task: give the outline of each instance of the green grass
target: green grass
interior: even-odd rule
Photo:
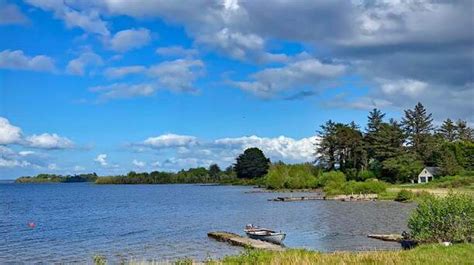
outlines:
[[[239,264],[266,265],[321,265],[325,264],[364,265],[386,265],[407,265],[414,264],[418,265],[427,264],[454,264],[458,265],[470,264],[474,264],[474,244],[463,243],[446,247],[439,244],[423,245],[411,250],[351,252],[347,251],[341,252],[323,253],[314,251],[299,249],[291,249],[281,252],[275,251],[247,250],[241,254],[232,256],[228,256],[220,260],[214,260],[199,262],[194,261],[190,259],[183,259],[172,262],[148,261],[133,261],[125,262],[122,264],[140,265],[177,264],[183,265],[202,264],[217,265],[224,264],[235,265]]]
[[[345,252],[323,253],[305,250],[289,250],[282,252],[259,251],[251,250],[239,255],[227,257],[219,261],[209,262],[212,264],[289,264],[287,265],[296,264],[370,264],[474,264],[474,244],[458,244],[447,247],[436,244],[437,245],[424,245],[408,251],[379,251],[357,252]]]

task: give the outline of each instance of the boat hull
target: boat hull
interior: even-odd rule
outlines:
[[[248,237],[253,239],[265,241],[276,244],[282,244],[282,243],[286,236],[286,234],[282,233],[277,233],[267,234],[263,235],[254,233],[247,233]]]

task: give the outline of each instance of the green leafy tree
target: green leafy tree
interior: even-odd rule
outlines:
[[[394,182],[404,183],[409,182],[418,175],[424,166],[423,162],[414,154],[406,153],[386,160],[382,162],[383,168],[383,173],[381,178],[389,182],[396,183]]]
[[[249,148],[244,151],[244,153],[238,156],[235,163],[234,168],[238,178],[252,179],[264,176],[268,171],[270,160],[266,158],[263,152],[259,149],[254,147],[255,148]]]
[[[220,168],[217,164],[212,164],[211,166],[210,164],[209,170],[208,168],[210,178],[214,180],[219,180],[220,176],[222,172]]]

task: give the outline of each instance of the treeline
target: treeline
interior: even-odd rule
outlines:
[[[50,183],[48,182],[55,183],[65,183],[88,182],[95,182],[98,178],[97,174],[95,173],[92,173],[88,174],[69,175],[63,176],[64,175],[47,174],[40,174],[34,177],[28,176],[18,178],[15,182],[18,183]]]
[[[222,171],[216,163],[207,168],[201,167],[195,168],[191,168],[187,170],[182,170],[176,173],[172,172],[154,171],[149,173],[145,172],[138,173],[133,171],[129,172],[127,175],[111,176],[100,177],[94,182],[97,184],[173,184],[196,183],[231,183],[237,178],[232,167],[228,167],[226,170]]]
[[[465,171],[474,171],[474,155],[473,130],[468,126],[466,121],[459,120],[455,122],[450,119],[445,120],[439,128],[434,127],[432,116],[420,102],[415,107],[404,111],[404,116],[400,122],[393,119],[385,120],[385,114],[377,109],[373,109],[368,116],[368,122],[364,131],[354,122],[347,124],[335,122],[330,120],[325,123],[318,132],[321,141],[316,150],[317,156],[316,163],[326,171],[337,170],[344,172],[348,180],[359,180],[371,176],[392,183],[405,183],[416,177],[425,166],[441,167],[441,175],[455,175]]]

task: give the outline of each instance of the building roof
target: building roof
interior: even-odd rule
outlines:
[[[440,172],[440,168],[438,167],[425,167],[426,170],[432,175],[438,175]]]

